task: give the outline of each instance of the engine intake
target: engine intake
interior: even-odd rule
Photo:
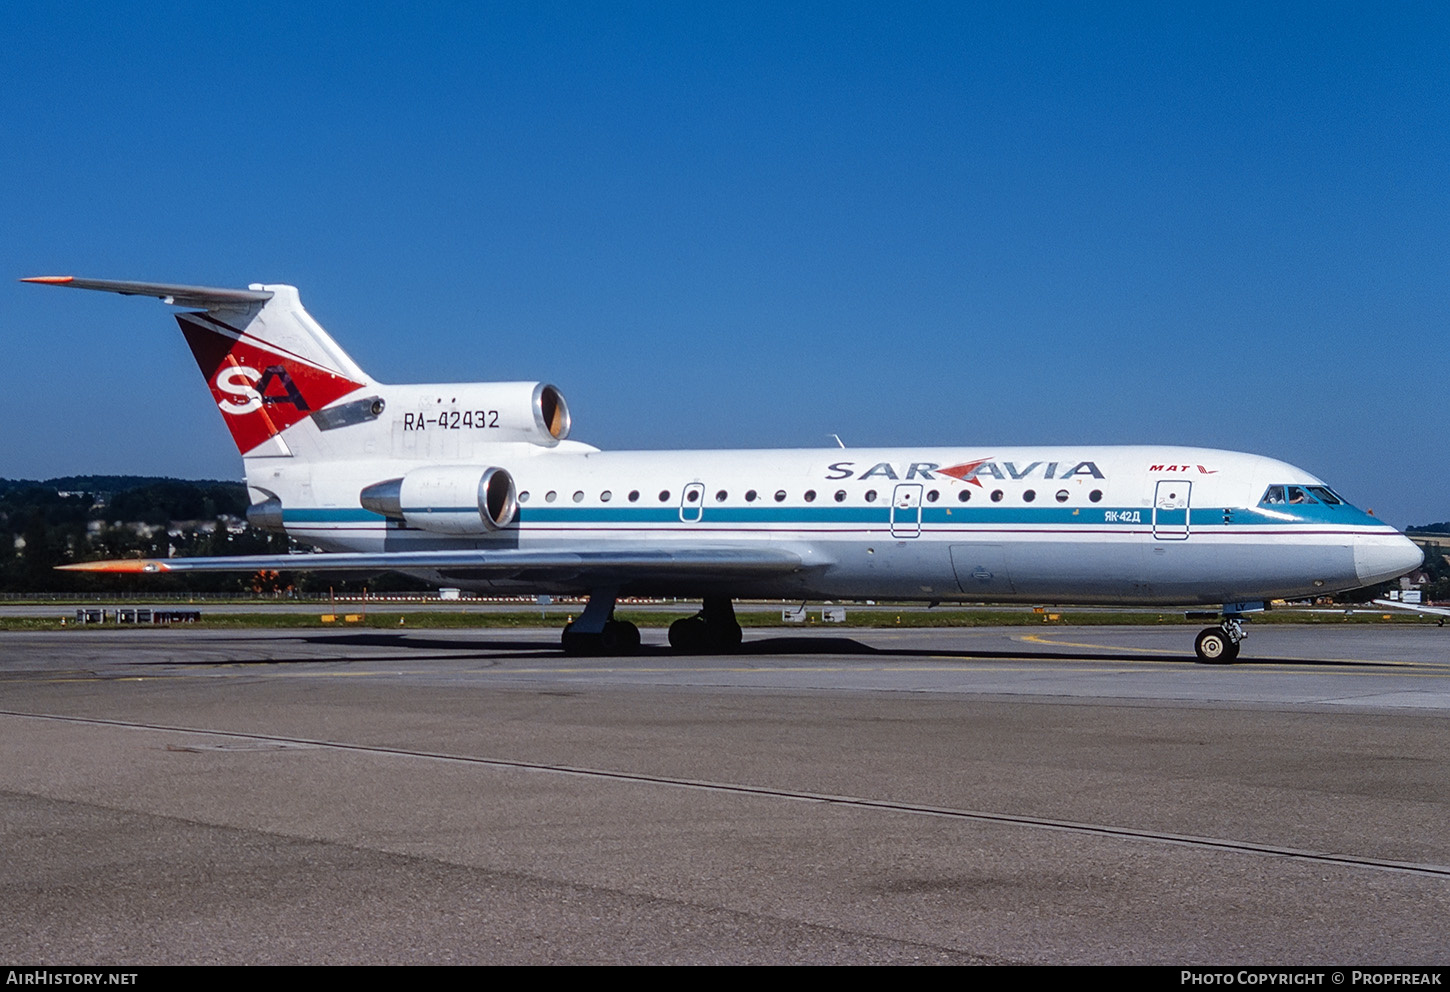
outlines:
[[[402,477],[388,480],[365,487],[359,495],[360,504],[368,510],[404,522],[407,526],[434,532],[458,535],[481,534],[507,528],[517,518],[518,506],[516,486],[509,471],[498,467],[452,466],[431,466],[412,470]]]
[[[556,441],[567,439],[571,427],[571,419],[567,405],[562,395],[557,388],[551,385],[540,383],[534,390],[532,404],[538,415],[539,424],[546,434]]]

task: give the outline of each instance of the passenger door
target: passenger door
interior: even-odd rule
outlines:
[[[1190,532],[1190,498],[1192,482],[1180,480],[1159,480],[1156,487],[1153,512],[1153,536],[1160,540],[1187,540]]]
[[[705,489],[703,483],[695,482],[687,485],[682,492],[679,513],[681,522],[696,523],[702,519]]]
[[[900,483],[895,487],[891,509],[890,525],[892,537],[914,538],[919,536],[921,531],[922,497],[923,485],[919,483]]]

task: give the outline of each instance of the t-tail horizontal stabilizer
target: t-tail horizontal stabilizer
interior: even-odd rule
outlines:
[[[23,277],[22,282],[110,292],[125,295],[154,297],[172,305],[208,309],[243,306],[253,303],[265,303],[275,295],[270,291],[255,287],[246,290],[128,281],[88,279],[68,276]]]
[[[159,283],[88,279],[69,276],[41,276],[20,281],[157,298],[171,305],[202,309],[176,314],[177,320],[241,454],[253,456],[284,456],[292,454],[281,433],[310,415],[369,384],[371,380],[304,309],[294,286],[253,284],[244,290]]]

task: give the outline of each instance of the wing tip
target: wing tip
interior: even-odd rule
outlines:
[[[45,284],[52,285],[64,285],[73,282],[75,278],[74,276],[40,276],[36,277],[23,277],[19,281],[27,283]]]
[[[87,562],[56,566],[56,570],[113,574],[132,574],[165,572],[169,570],[165,563],[147,559],[131,559]]]

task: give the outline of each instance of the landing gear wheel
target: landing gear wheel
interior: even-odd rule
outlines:
[[[714,623],[709,622],[704,616],[697,615],[677,620],[670,625],[668,638],[670,645],[681,653],[732,653],[738,649],[742,641],[742,630],[733,617]]]
[[[566,654],[579,656],[630,655],[637,653],[640,647],[641,640],[638,628],[632,622],[611,620],[606,623],[602,632],[597,634],[579,633],[573,630],[574,623],[567,624],[561,635],[561,644]]]
[[[703,618],[698,615],[677,620],[672,623],[667,633],[670,646],[683,653],[695,653],[705,651],[708,643],[708,629]]]
[[[597,635],[580,634],[573,632],[573,622],[566,624],[561,634],[561,645],[566,655],[579,656],[597,653]]]
[[[631,655],[637,653],[640,647],[641,637],[638,628],[632,622],[611,620],[606,623],[604,630],[600,636],[603,653],[614,655]]]
[[[573,630],[574,624],[570,623],[565,626],[561,634],[561,644],[566,655],[577,656],[596,656],[606,653],[602,643],[602,634],[581,633]]]
[[[1206,629],[1200,632],[1195,641],[1195,651],[1199,661],[1206,664],[1230,664],[1238,657],[1239,645],[1223,629],[1215,627]]]
[[[727,653],[732,653],[739,649],[743,638],[742,629],[738,623],[732,622],[726,624],[718,625],[714,630],[714,645],[717,649]]]

